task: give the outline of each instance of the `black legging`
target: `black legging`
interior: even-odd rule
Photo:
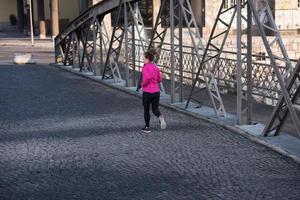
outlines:
[[[150,104],[152,108],[152,111],[156,117],[158,117],[162,114],[161,113],[159,110],[159,104],[160,96],[160,92],[152,93],[143,92],[143,97],[144,115],[145,123],[148,128],[150,124]]]

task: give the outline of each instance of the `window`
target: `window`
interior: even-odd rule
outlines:
[[[138,5],[139,7],[140,12],[143,19],[144,25],[147,27],[152,27],[153,23],[153,7],[152,0],[146,0],[142,1],[139,1]]]
[[[229,4],[228,0],[225,0],[224,3],[223,8],[225,9],[229,8]]]
[[[205,26],[205,0],[189,0],[192,8],[192,10],[198,26],[200,28]],[[170,1],[168,0],[165,1],[166,6],[164,8],[162,12],[162,16],[161,18],[163,27],[168,27],[169,25],[169,21],[167,21],[168,17],[169,17],[170,9],[169,10]],[[187,25],[185,22],[185,20],[183,20],[183,27],[187,27]],[[176,14],[179,13],[178,8],[176,8],[177,9],[173,12]],[[178,24],[178,22],[175,17],[175,24]]]
[[[236,0],[231,0],[231,6],[235,5],[236,4]]]
[[[153,11],[152,0],[142,0],[144,1],[139,1],[138,4],[139,10],[143,19],[144,25],[147,27],[152,27],[153,23],[153,16],[152,18]],[[111,22],[113,27],[116,22],[117,14],[117,10],[113,11],[111,15],[112,15],[112,19]],[[124,9],[122,9],[120,18],[118,24],[121,25],[124,23]],[[129,10],[128,9],[128,14],[130,14]]]
[[[116,23],[118,11],[117,9],[112,12],[111,13],[111,24],[113,28]],[[117,26],[122,26],[124,22],[124,9],[121,10],[121,11],[119,20],[117,24],[119,25]]]
[[[223,8],[226,9],[230,8],[236,5],[236,0],[225,0],[224,3],[224,4]],[[246,2],[246,0],[244,0],[240,3],[243,4],[247,3]]]
[[[224,4],[223,8],[226,9],[227,9],[235,5],[236,4],[236,0],[225,0],[224,3]]]

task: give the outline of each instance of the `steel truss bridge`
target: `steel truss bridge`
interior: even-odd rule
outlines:
[[[299,110],[300,78],[300,61],[290,60],[269,6],[266,0],[262,0],[260,7],[256,8],[252,0],[238,0],[229,9],[224,6],[225,0],[221,4],[209,38],[205,45],[202,41],[198,26],[189,0],[163,0],[151,33],[146,29],[138,6],[139,0],[105,0],[90,8],[70,23],[55,39],[55,56],[56,62],[65,65],[71,65],[79,70],[92,72],[96,76],[101,76],[103,80],[110,79],[116,82],[124,82],[125,86],[138,87],[141,78],[140,73],[143,60],[143,53],[151,48],[158,48],[159,56],[154,60],[161,68],[164,74],[170,81],[170,89],[167,93],[171,96],[171,103],[180,102],[186,102],[187,109],[192,101],[201,105],[203,96],[197,94],[205,89],[208,95],[216,116],[220,118],[227,118],[226,111],[221,94],[225,88],[233,89],[236,93],[237,101],[236,109],[238,124],[252,124],[252,106],[254,97],[271,100],[276,105],[268,123],[265,128],[264,135],[278,135],[286,121],[289,113],[297,132],[300,136],[300,122],[296,111]],[[252,30],[253,24],[256,26],[268,55],[261,57],[264,62],[258,62],[253,59],[261,56],[252,54]],[[225,45],[230,31],[233,25],[236,21],[237,52],[226,52]],[[112,30],[108,30],[103,20],[106,15],[111,13],[114,23]],[[183,90],[188,84],[189,95],[184,99]],[[183,38],[183,31],[188,31],[188,37]],[[267,32],[272,33],[273,37],[267,37]],[[274,50],[277,46],[280,50],[279,52]],[[160,89],[165,92],[163,84]],[[188,45],[183,41],[189,41]],[[168,15],[163,15],[167,11]]]

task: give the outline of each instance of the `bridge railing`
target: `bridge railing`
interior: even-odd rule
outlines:
[[[253,89],[252,94],[255,100],[262,103],[273,106],[276,105],[278,99],[281,93],[279,84],[277,79],[268,60],[268,56],[252,55],[254,60],[252,64],[253,68]],[[235,95],[236,89],[236,76],[235,78],[237,64],[236,57],[236,52],[228,51],[223,51],[218,65],[215,71],[215,77],[218,81],[218,84],[221,89],[221,93],[231,94]],[[190,86],[194,80],[196,65],[200,65],[194,57],[196,56],[191,46],[183,46],[183,60],[184,65],[182,66],[183,70],[183,80],[184,84]],[[164,43],[159,56],[159,62],[157,63],[166,79],[170,79],[171,72],[170,59],[170,43]],[[142,48],[139,48],[138,40],[135,45],[137,46],[136,51],[136,66],[141,67],[141,63],[143,62],[143,53]],[[283,74],[285,73],[287,68],[284,66],[280,66],[280,69]],[[179,66],[176,66],[175,76],[179,77]],[[291,59],[294,67],[298,61]],[[210,60],[212,66],[215,62],[215,58]],[[243,62],[243,67],[247,68],[247,63]],[[179,51],[175,51],[176,54],[179,54]],[[246,92],[247,88],[242,88]],[[242,80],[246,82],[246,78]],[[178,60],[175,64],[178,65]]]

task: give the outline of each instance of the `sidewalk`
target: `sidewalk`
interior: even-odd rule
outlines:
[[[16,32],[0,32],[0,45],[3,46],[3,45],[10,46],[22,46],[31,47],[31,40],[30,36],[25,36],[24,34]],[[34,42],[34,46],[40,48],[52,48],[53,50],[54,45],[51,38],[41,39],[40,39],[36,36],[35,35]]]
[[[35,41],[34,46],[31,45],[31,41],[30,37],[24,35],[19,33],[13,32],[0,32],[0,47],[1,51],[0,58],[0,64],[12,64],[13,62],[13,58],[15,53],[32,53],[33,57],[33,58],[37,60],[37,63],[43,64],[47,64],[54,61],[54,50],[52,41],[48,38],[49,39],[35,39]]]

